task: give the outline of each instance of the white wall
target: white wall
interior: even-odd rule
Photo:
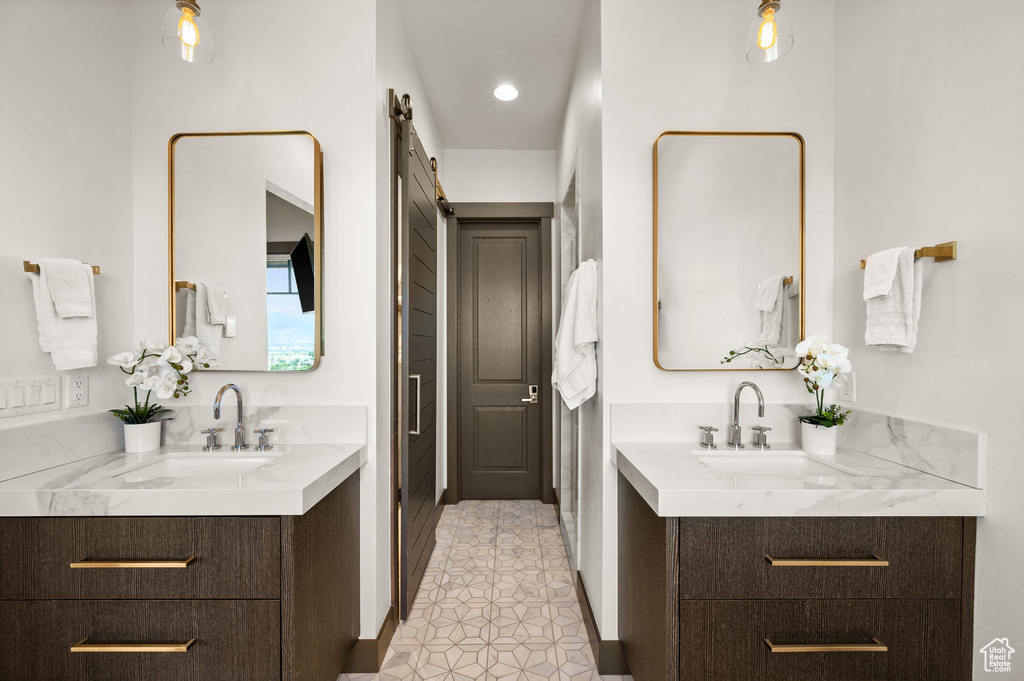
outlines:
[[[23,272],[22,261],[56,257],[76,259],[102,267],[96,280],[99,367],[82,371],[90,378],[91,400],[87,408],[3,419],[0,428],[20,426],[30,422],[101,411],[123,404],[130,394],[117,372],[105,364],[105,357],[134,347],[132,296],[131,155],[131,26],[128,0],[97,0],[89,3],[5,2],[0,27],[0,63],[4,63],[0,101],[0,289],[0,378],[58,376],[48,355],[40,350],[30,283]]]
[[[142,265],[136,270],[136,336],[162,338],[167,334],[166,270],[167,142],[173,133],[190,131],[304,129],[318,137],[324,151],[325,251],[325,355],[318,371],[293,375],[223,372],[195,377],[190,404],[209,405],[221,384],[237,381],[250,404],[352,404],[369,406],[369,424],[376,424],[377,307],[374,298],[358,294],[376,281],[376,235],[375,174],[375,8],[373,0],[353,0],[342,3],[305,0],[289,3],[287,12],[268,0],[220,0],[202,8],[214,34],[216,53],[211,65],[196,68],[171,58],[161,47],[156,30],[168,5],[154,0],[132,1],[133,51],[132,55],[135,257]],[[361,473],[361,636],[374,636],[389,604],[389,557],[387,501],[380,493],[389,478],[389,448],[377,446],[377,428],[368,427],[369,459]]]
[[[1024,253],[1020,217],[1023,213],[1024,131],[1020,124],[1024,103],[1024,80],[1020,78],[1019,27],[1024,25],[1024,4],[985,0],[967,8],[950,0],[842,1],[838,3],[836,22],[836,153],[835,336],[851,348],[859,407],[989,433],[987,512],[979,522],[975,612],[975,677],[984,676],[979,648],[996,637],[1007,637],[1019,651],[1024,640],[1024,592],[1020,587],[1020,568],[1024,560],[1024,458],[1020,455],[1019,388],[1024,376],[1020,363],[1005,359],[1024,335],[1024,318],[1020,314],[1024,285],[1017,269]],[[959,260],[946,263],[925,262],[924,291],[918,345],[913,354],[885,353],[863,346],[865,316],[859,260],[878,250],[899,246],[919,247],[958,239]],[[935,41],[948,34],[951,16],[955,16],[955,43]]]
[[[443,187],[451,202],[552,202],[556,201],[555,186],[555,150],[463,149],[445,149]]]
[[[578,532],[579,542],[579,569],[584,576],[591,601],[598,613],[606,596],[602,587],[606,561],[615,561],[615,546],[604,541],[606,518],[605,507],[609,501],[608,486],[604,483],[609,465],[603,454],[604,408],[606,401],[606,344],[607,326],[603,324],[607,309],[604,303],[607,284],[602,233],[603,226],[602,73],[601,37],[603,20],[600,2],[592,0],[586,10],[566,110],[557,162],[556,196],[562,200],[575,171],[579,213],[579,248],[581,260],[593,259],[598,263],[599,286],[598,312],[600,340],[596,347],[599,367],[597,393],[579,408],[580,439]],[[610,636],[607,625],[602,622],[600,634],[606,639],[614,636],[614,627]]]
[[[831,331],[832,304],[834,4],[794,0],[792,9],[798,34],[795,48],[779,62],[766,66],[747,63],[743,44],[756,3],[736,2],[680,3],[668,0],[642,2],[602,1],[602,33],[604,221],[604,316],[615,323],[604,325],[604,409],[619,402],[721,402],[730,398],[739,380],[755,378],[770,402],[804,402],[807,394],[791,372],[739,376],[731,373],[670,373],[657,370],[652,361],[652,143],[665,130],[758,130],[799,132],[807,142],[807,332]],[[585,573],[604,638],[617,638],[617,588],[614,467],[607,460],[604,468],[603,571],[598,580]],[[604,456],[611,458],[607,412],[604,421]]]

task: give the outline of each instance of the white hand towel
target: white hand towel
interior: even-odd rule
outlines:
[[[207,319],[212,324],[223,326],[226,324],[226,319],[227,315],[226,308],[226,295],[224,291],[215,287],[207,286],[207,298],[208,314]]]
[[[758,344],[766,344],[772,346],[779,346],[781,342],[786,306],[785,298],[783,294],[783,276],[772,276],[761,282],[754,308],[758,311],[761,330]]]
[[[182,336],[187,337],[197,335],[196,328],[196,291],[192,289],[184,289],[186,299],[184,325]]]
[[[865,338],[866,345],[888,351],[912,352],[916,348],[918,325],[921,308],[921,297],[923,286],[923,264],[919,261],[915,261],[911,249],[907,248],[900,251],[895,274],[889,295],[872,298],[866,301],[867,316]]]
[[[597,379],[596,343],[598,339],[597,312],[597,263],[588,259],[572,274],[567,285],[561,316],[555,342],[554,366],[551,380],[552,384],[560,393],[567,407],[572,411],[596,393]]]
[[[863,298],[865,301],[890,295],[897,272],[900,257],[907,248],[902,247],[890,249],[869,255],[865,266]]]
[[[76,260],[52,258],[40,260],[40,274],[45,273],[49,295],[60,318],[83,317],[92,317],[94,313],[92,294],[93,275],[91,267]]]
[[[205,284],[197,283],[195,316],[196,336],[201,344],[207,347],[211,354],[211,359],[220,359],[221,342],[223,326],[209,323],[209,289]]]
[[[42,351],[50,353],[52,362],[56,370],[66,370],[97,366],[97,323],[96,316],[62,318],[58,316],[54,303],[50,296],[45,269],[41,267],[39,274],[27,273],[32,285],[34,302],[37,317],[39,341]],[[94,281],[90,269],[89,283],[91,306],[95,309]]]

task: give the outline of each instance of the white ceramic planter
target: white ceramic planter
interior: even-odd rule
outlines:
[[[142,424],[124,424],[125,452],[130,453],[136,453],[152,451],[161,448],[161,421]]]
[[[831,456],[836,454],[838,426],[828,427],[801,422],[802,450],[812,454],[824,456]]]

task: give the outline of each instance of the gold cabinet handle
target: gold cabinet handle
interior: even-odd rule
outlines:
[[[85,568],[186,568],[195,560],[195,556],[191,556],[183,560],[154,560],[132,561],[114,561],[92,560],[87,558],[77,562],[70,563],[70,568],[84,569]]]
[[[764,640],[772,653],[813,653],[836,652],[888,652],[888,647],[876,638],[872,639],[874,643],[828,644],[776,644],[765,638]]]
[[[116,653],[135,652],[158,653],[187,652],[197,639],[193,638],[183,643],[88,643],[86,638],[71,646],[69,652],[78,653],[96,652],[101,653]]]
[[[772,566],[795,567],[889,567],[889,561],[876,555],[870,558],[858,559],[824,559],[796,558],[786,559],[774,558],[766,553],[765,557]]]

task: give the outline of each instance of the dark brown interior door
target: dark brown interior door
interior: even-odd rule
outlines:
[[[540,222],[461,222],[459,238],[459,445],[461,497],[468,499],[541,499],[542,408],[539,396],[531,403],[531,392],[543,382],[541,365],[542,310]]]
[[[400,618],[406,619],[409,605],[416,593],[435,543],[436,465],[435,435],[436,391],[437,279],[435,181],[426,153],[410,121],[402,121],[401,139],[402,149],[399,155],[401,186],[400,206],[401,220],[400,228],[402,284],[401,391],[401,443]]]

